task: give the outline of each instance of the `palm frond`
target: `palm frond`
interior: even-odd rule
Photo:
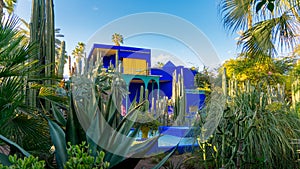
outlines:
[[[49,130],[49,128],[46,121],[41,118],[20,114],[22,115],[13,116],[15,117],[9,121],[11,122],[6,124],[0,127],[1,131],[0,133],[12,140],[14,141],[26,150],[33,153],[33,154],[38,155],[37,152],[44,152],[44,153],[48,152],[51,146]]]
[[[238,43],[242,49],[243,52],[247,53],[247,56],[253,58],[263,55],[272,56],[276,56],[278,48],[281,52],[288,50],[292,50],[295,45],[296,40],[295,36],[298,30],[298,25],[294,21],[292,17],[287,13],[286,13],[279,17],[270,19],[256,23],[253,27],[242,34],[241,38]]]
[[[37,152],[43,150],[44,152],[48,151],[50,143],[50,137],[48,132],[47,123],[32,111],[25,103],[25,95],[28,79],[28,75],[41,69],[37,65],[38,61],[31,58],[37,51],[36,45],[34,43],[26,44],[21,43],[25,37],[24,35],[20,35],[18,29],[19,19],[15,16],[10,16],[0,24],[0,133],[5,136],[8,137],[27,150],[33,151]]]
[[[222,0],[220,3],[219,7],[220,15],[221,13],[223,23],[225,28],[229,30],[233,33],[239,30],[245,30],[249,28],[249,26],[248,26],[252,19],[252,13],[251,8],[252,10],[252,4],[257,0]]]

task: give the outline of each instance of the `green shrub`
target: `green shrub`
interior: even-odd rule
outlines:
[[[0,169],[44,169],[45,167],[45,161],[39,161],[37,157],[32,156],[26,157],[23,159],[17,157],[17,155],[13,155],[15,156],[9,156],[9,162],[12,164],[9,166],[2,166],[4,165],[0,164]]]
[[[90,168],[94,169],[99,168],[104,169],[109,167],[109,162],[105,162],[103,161],[105,154],[103,151],[97,152],[97,156],[95,157],[91,155],[91,152],[89,148],[89,145],[84,145],[87,143],[83,142],[79,145],[72,145],[69,143],[68,142],[69,147],[67,150],[67,152],[69,157],[64,167],[66,169],[83,169]]]
[[[270,96],[258,89],[247,92],[238,92],[229,104],[229,108],[225,111],[222,119],[217,129],[219,129],[215,135],[215,140],[214,145],[218,145],[218,152],[220,152],[220,156],[219,162],[222,161],[222,166],[228,168],[233,168],[237,167],[246,168],[298,168],[296,161],[297,159],[296,151],[291,143],[291,140],[300,138],[300,118],[290,109],[289,104],[283,101],[281,102],[274,101],[270,102]]]

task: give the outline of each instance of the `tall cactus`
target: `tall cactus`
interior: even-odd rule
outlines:
[[[180,74],[177,75],[176,69],[173,74],[173,82],[172,86],[173,90],[172,97],[174,109],[173,114],[174,112],[174,120],[176,120],[176,125],[183,125],[185,119],[186,109],[186,97],[183,76],[183,71],[181,70]]]
[[[64,68],[65,58],[65,52],[66,54],[65,45],[65,41],[62,41],[61,44],[60,51],[58,59],[58,68],[57,73],[58,77],[63,77]]]
[[[156,100],[156,114],[158,118],[159,116],[160,122],[163,126],[167,126],[168,124],[168,99],[165,95],[164,97],[158,100]],[[153,108],[154,110],[154,105]]]
[[[227,97],[227,83],[226,72],[226,68],[223,69],[222,80],[222,87],[223,93],[226,99]]]
[[[142,107],[142,112],[146,112],[147,113],[149,112],[149,108],[150,104],[148,99],[148,95],[149,93],[148,89],[144,89],[144,88],[143,84],[140,88],[139,103],[140,104],[142,104],[142,102],[145,102],[143,108]]]
[[[39,61],[40,66],[44,66],[44,69],[39,72],[35,75],[30,76],[41,76],[45,78],[49,78],[54,76],[55,70],[55,48],[54,25],[54,17],[53,0],[32,0],[32,11],[30,27],[30,41],[37,44],[38,50],[37,54],[32,58]],[[37,91],[32,89],[32,90],[28,92],[29,97],[28,104],[35,107],[37,106]],[[51,80],[45,80],[43,85],[49,86],[55,83]],[[44,106],[49,109],[50,104],[45,101]]]
[[[45,52],[46,52],[45,58],[46,62],[46,71],[45,73],[46,77],[51,77],[54,75],[55,71],[55,32],[54,21],[54,17],[53,0],[45,0],[46,2],[46,32],[44,32],[44,37],[46,40]],[[48,85],[52,85],[53,83],[52,81],[48,81],[46,82]]]
[[[293,78],[292,87],[292,103],[294,108],[296,108],[298,102],[300,102],[300,81],[298,76],[295,76],[294,80]]]
[[[291,80],[291,90],[292,100],[292,104],[293,108],[297,111],[297,109],[300,110],[299,108],[300,104],[299,105],[300,99],[300,79],[299,81],[300,77],[300,60],[298,60],[294,66],[293,71],[292,69]]]

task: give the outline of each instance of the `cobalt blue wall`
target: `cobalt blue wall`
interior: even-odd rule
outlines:
[[[143,86],[145,90],[145,84],[143,83],[130,83],[129,88],[130,93],[129,96],[129,101],[132,102],[137,95],[137,101],[139,101],[140,95],[140,90],[141,86]],[[151,84],[153,83],[148,83],[148,88],[147,86],[148,92],[148,97],[150,105],[149,108],[151,107],[152,103],[152,93],[155,100],[153,101],[156,101],[157,92],[158,87],[157,83]],[[145,91],[143,97],[145,98]],[[127,105],[130,106],[130,104]]]
[[[145,85],[140,83],[130,83],[129,88],[130,93],[129,96],[130,101],[131,103],[134,99],[136,95],[137,97],[137,101],[139,101],[140,93],[140,89],[142,85],[145,89]]]
[[[193,89],[195,88],[194,83],[194,75],[190,69],[188,68],[182,68],[183,72],[184,81],[184,85],[186,89]],[[178,70],[179,72],[180,74],[180,70]]]
[[[148,67],[151,67],[151,50],[149,49],[139,48],[123,46],[119,46],[100,44],[94,44],[92,49],[88,56],[88,63],[91,58],[94,50],[98,48],[101,49],[107,49],[118,50],[119,58],[119,60],[122,60],[122,58],[133,58],[146,60],[148,64]],[[115,60],[113,60],[113,62],[111,63],[115,64]],[[115,58],[113,57],[110,59],[114,59]],[[97,57],[95,56],[94,56],[92,57]]]
[[[175,66],[170,60],[161,69],[155,68],[151,68],[151,75],[160,75],[160,90],[162,90],[166,96],[170,99],[172,95],[172,76],[175,69],[178,75],[183,71],[184,81],[184,85],[186,89],[194,89],[194,77],[196,72],[182,66]],[[94,44],[93,48],[88,56],[88,60],[90,60],[93,52],[96,48],[118,50],[119,58],[121,60],[124,58],[129,58],[142,59],[147,61],[149,69],[151,66],[151,50],[149,49],[138,48],[123,46],[118,46],[99,44]],[[205,98],[205,94],[198,94],[186,93],[187,101],[187,113],[190,106],[197,106],[201,109],[204,104]],[[129,87],[130,94],[129,96],[131,102],[137,94],[139,99],[140,87],[141,85],[146,86],[143,84],[131,83]],[[104,57],[104,67],[107,68],[111,62],[115,65],[115,55],[108,57]],[[152,86],[149,82],[148,86],[149,94],[150,94],[152,90]],[[157,84],[155,84],[153,89],[157,89]],[[163,96],[161,92],[159,96]]]
[[[166,97],[167,95],[169,99],[172,95],[172,74],[170,74],[167,72],[159,68],[152,68],[151,71],[151,75],[158,75],[162,76],[160,78],[160,91],[161,89],[164,93]]]
[[[113,56],[108,56],[103,58],[103,66],[104,68],[108,68],[110,65],[111,62],[114,66],[115,68],[115,55],[111,55]]]
[[[204,93],[202,94],[190,94],[188,93],[186,94],[187,100],[186,99],[187,105],[187,110],[185,111],[189,112],[189,107],[192,106],[196,106],[199,108],[197,109],[202,109],[205,104],[205,99],[206,97]]]

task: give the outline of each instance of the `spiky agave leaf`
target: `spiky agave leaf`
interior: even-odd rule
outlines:
[[[150,139],[144,142],[134,144],[135,140],[134,136],[129,136],[129,130],[133,127],[137,114],[135,111],[139,111],[141,107],[143,107],[144,101],[139,105],[135,105],[131,106],[132,108],[123,120],[118,123],[115,122],[115,119],[119,113],[120,115],[119,109],[113,98],[113,94],[109,95],[108,101],[102,110],[97,107],[99,107],[97,98],[93,81],[89,80],[86,76],[79,76],[75,77],[72,77],[73,83],[73,88],[72,92],[74,99],[74,105],[78,118],[86,132],[89,142],[97,144],[106,151],[106,155],[105,160],[110,161],[111,167],[115,166],[122,161],[127,158],[141,156],[145,155],[157,141],[158,137]],[[114,88],[115,86],[111,86]]]

